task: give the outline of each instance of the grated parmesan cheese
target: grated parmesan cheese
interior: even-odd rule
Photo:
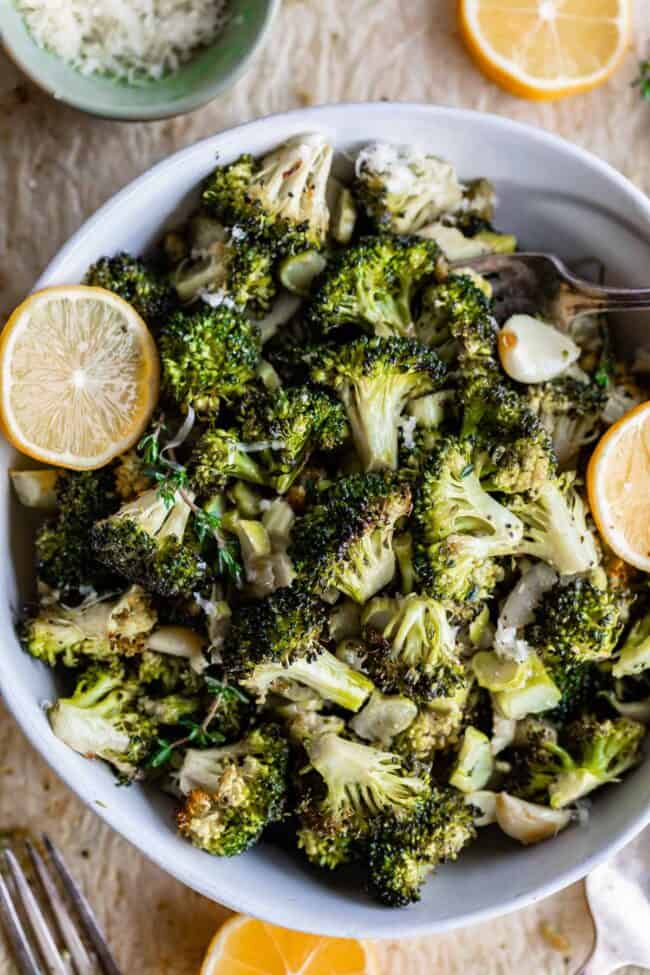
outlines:
[[[16,0],[16,5],[37,44],[51,51],[85,75],[96,73],[109,75],[132,82],[158,79],[188,61],[197,49],[214,41],[226,23],[228,0]]]

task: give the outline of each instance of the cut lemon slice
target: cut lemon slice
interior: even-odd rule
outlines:
[[[225,923],[213,938],[204,959],[199,975],[379,975],[373,948],[365,942],[341,938],[329,938],[302,933],[271,925],[249,917],[236,916]]]
[[[622,560],[646,572],[650,572],[650,401],[638,406],[627,413],[604,434],[591,457],[587,473],[587,489],[591,510],[602,538]]]
[[[459,0],[459,23],[461,34],[471,55],[486,76],[514,95],[535,100],[549,100],[559,98],[597,86],[609,78],[624,54],[630,33],[631,0]]]
[[[0,419],[5,435],[17,449],[37,460],[77,470],[99,468],[132,446],[139,439],[156,405],[159,388],[159,361],[156,345],[144,322],[128,303],[107,290],[79,285],[49,288],[31,295],[14,311],[0,337]]]

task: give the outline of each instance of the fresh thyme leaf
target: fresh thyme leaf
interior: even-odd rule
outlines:
[[[163,738],[157,738],[158,750],[152,754],[146,762],[146,766],[150,768],[158,768],[167,763],[171,756],[174,748],[174,744]]]
[[[235,700],[248,704],[249,699],[247,695],[235,686],[227,684],[211,676],[206,676],[205,681],[206,687],[209,693],[215,697],[219,697],[226,701]]]
[[[224,546],[219,549],[218,558],[218,569],[220,574],[232,578],[236,585],[240,585],[242,577],[242,567],[237,560],[231,543],[227,541]]]
[[[639,77],[632,83],[639,88],[642,97],[650,101],[650,59],[641,61],[639,66],[640,72]]]

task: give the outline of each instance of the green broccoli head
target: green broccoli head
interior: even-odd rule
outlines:
[[[323,698],[349,710],[358,711],[372,690],[372,682],[327,650],[328,616],[325,604],[297,586],[277,590],[266,599],[243,605],[234,610],[224,649],[224,668],[229,677],[263,700],[270,690],[280,690],[287,681],[296,682],[312,689]]]
[[[147,638],[156,623],[157,615],[148,596],[140,587],[135,586],[118,599],[99,599],[91,597],[76,607],[70,607],[54,602],[44,603],[35,616],[27,620],[24,629],[24,645],[26,650],[52,667],[59,663],[69,667],[77,667],[84,658],[97,660],[108,659],[121,655],[128,656],[142,652],[146,644]]]
[[[163,372],[163,391],[181,407],[192,406],[200,412],[215,411],[221,399],[229,402],[242,396],[248,385],[254,380],[260,352],[260,338],[258,329],[239,311],[224,304],[214,308],[206,306],[192,312],[178,311],[168,319],[159,339],[159,343]]]
[[[451,788],[433,788],[428,796],[423,798],[405,815],[387,814],[373,822],[368,847],[368,891],[382,904],[392,907],[404,907],[419,900],[423,883],[440,863],[456,859],[460,852],[476,835],[472,810],[461,793]]]
[[[294,253],[323,246],[329,225],[329,213],[326,200],[326,189],[333,156],[332,147],[318,133],[293,137],[260,160],[244,155],[231,164],[217,168],[206,182],[202,196],[203,207],[227,224],[233,225],[256,238],[272,242],[281,253]]]
[[[455,633],[448,621],[444,607],[429,596],[414,594],[391,600],[393,611],[387,610],[388,619],[379,631],[372,626],[373,600],[368,604],[365,616],[369,620],[365,632],[371,650],[365,664],[369,674],[380,689],[386,693],[399,693],[423,705],[435,699],[450,697],[467,684],[465,669],[456,650]]]
[[[436,220],[441,214],[455,211],[462,202],[463,190],[451,165],[432,154],[411,146],[376,143],[365,147],[357,156],[354,192],[370,219],[378,228],[390,230],[394,233],[413,233]]]
[[[490,595],[503,574],[495,558],[515,553],[520,543],[523,527],[519,519],[485,490],[475,469],[472,441],[449,437],[440,441],[431,452],[415,502],[413,524],[415,568],[422,584],[430,594],[454,613],[461,616]]]
[[[191,485],[200,495],[210,495],[223,490],[233,478],[260,485],[267,483],[268,474],[255,458],[257,453],[251,453],[235,429],[226,430],[210,427],[201,436],[195,445],[188,464],[188,471]]]
[[[261,458],[271,483],[280,494],[285,493],[302,473],[314,452],[335,450],[345,442],[349,433],[344,408],[325,392],[306,385],[293,387],[281,387],[273,392],[257,391],[245,398],[240,405],[239,412],[243,439],[261,448]]]
[[[398,431],[401,418],[407,404],[438,389],[444,379],[445,367],[435,352],[412,340],[401,338],[385,338],[364,336],[342,347],[327,346],[316,352],[311,373],[313,381],[331,387],[338,395],[346,410],[356,447],[366,470],[396,469],[398,464]]]
[[[85,472],[64,472],[56,481],[57,514],[41,526],[36,537],[36,564],[39,579],[58,592],[64,601],[77,601],[80,593],[89,587],[99,591],[115,588],[115,577],[93,557],[89,542],[90,531],[94,522],[114,512],[120,503],[116,494],[112,469],[106,468],[99,471]]]
[[[186,657],[146,649],[137,658],[136,680],[142,691],[148,697],[156,697],[177,693],[194,695],[203,689],[204,683],[203,677],[194,670]]]
[[[103,257],[90,267],[86,273],[84,283],[91,286],[100,287],[113,292],[130,304],[150,328],[157,329],[162,326],[176,306],[176,297],[173,288],[167,278],[141,259],[123,252],[111,257]]]
[[[512,495],[508,502],[511,510],[524,525],[523,537],[517,548],[518,554],[530,556],[545,561],[563,575],[573,575],[593,570],[599,563],[600,555],[594,535],[587,523],[587,513],[583,500],[574,487],[574,475],[566,473],[549,479],[532,494]]]
[[[650,611],[637,620],[631,628],[618,652],[618,657],[612,669],[613,676],[617,679],[642,674],[650,668]]]
[[[418,339],[428,346],[437,350],[444,361],[468,365],[476,360],[495,360],[497,352],[497,326],[489,300],[486,296],[467,275],[453,275],[443,282],[429,285],[422,294],[421,309],[416,322],[416,331]]]
[[[617,646],[628,615],[629,602],[624,594],[605,585],[601,586],[585,577],[579,576],[561,580],[545,593],[535,610],[533,621],[526,627],[525,634],[527,641],[541,652],[542,656],[551,660],[558,658],[567,666],[605,660],[612,656]]]
[[[469,685],[461,685],[455,693],[448,697],[441,697],[421,706],[415,719],[393,742],[393,749],[408,760],[415,760],[423,762],[430,762],[435,758],[435,753],[456,746],[461,735],[464,721],[464,713],[468,697]]]
[[[115,514],[96,522],[91,531],[91,542],[97,559],[122,576],[161,596],[169,597],[190,595],[207,581],[209,570],[188,529],[191,510],[187,500],[178,492],[171,503],[152,488],[133,501],[123,504]]]
[[[157,727],[155,721],[144,713],[138,704],[139,687],[137,681],[126,677],[123,668],[102,663],[93,665],[80,675],[72,696],[60,699],[49,709],[49,717],[53,732],[67,745],[86,757],[103,759],[110,763],[125,780],[132,779],[146,758],[154,739]]]
[[[518,728],[515,744],[504,751],[501,756],[510,769],[503,784],[505,791],[520,798],[533,802],[547,804],[549,800],[549,788],[563,771],[573,769],[574,763],[568,752],[557,744],[557,733],[552,725],[542,720],[529,718],[521,722]]]
[[[443,258],[436,242],[415,237],[384,236],[364,238],[335,256],[324,273],[307,308],[307,320],[316,333],[327,334],[343,325],[355,325],[364,330],[384,337],[397,336],[412,338],[416,337],[415,318],[415,300],[424,285],[443,272]]]
[[[231,745],[203,750],[190,749],[186,752],[178,777],[180,791],[187,797],[177,816],[179,831],[196,846],[216,856],[232,856],[240,854],[255,844],[267,826],[283,818],[287,794],[288,746],[278,727],[272,724],[262,724],[253,730],[243,739]]]
[[[411,492],[409,486],[390,474],[378,472],[364,475],[353,475],[339,480],[322,503],[311,508],[294,526],[289,553],[300,579],[316,591],[329,596],[339,591],[359,603],[364,603],[392,580],[395,572],[395,558],[392,542],[396,524],[411,512]]]
[[[573,464],[582,448],[594,442],[600,434],[602,427],[601,415],[607,400],[607,393],[597,382],[584,382],[572,377],[562,376],[549,382],[532,385],[528,388],[526,399],[528,406],[537,417],[550,436],[559,466],[564,469]]]

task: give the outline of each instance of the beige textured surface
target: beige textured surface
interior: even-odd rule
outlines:
[[[69,235],[112,194],[154,162],[201,137],[253,117],[302,105],[332,101],[389,99],[433,102],[489,110],[551,129],[596,152],[650,193],[650,107],[644,107],[630,86],[637,58],[650,45],[650,0],[637,0],[635,49],[610,84],[601,90],[553,105],[534,105],[513,99],[482,80],[458,43],[451,0],[286,0],[270,42],[246,78],[228,95],[190,117],[145,125],[123,125],[88,119],[41,95],[0,58],[0,320],[22,296]],[[141,975],[190,975],[197,972],[202,951],[222,912],[170,879],[109,830],[62,786],[26,743],[0,705],[0,826],[47,827],[63,847],[97,908],[124,971]],[[416,975],[438,972],[450,975],[556,975],[573,972],[588,951],[591,932],[579,884],[533,908],[491,923],[445,936],[380,946],[385,975]],[[545,921],[570,941],[569,950],[555,950],[540,932]],[[0,947],[0,975],[11,971]]]

